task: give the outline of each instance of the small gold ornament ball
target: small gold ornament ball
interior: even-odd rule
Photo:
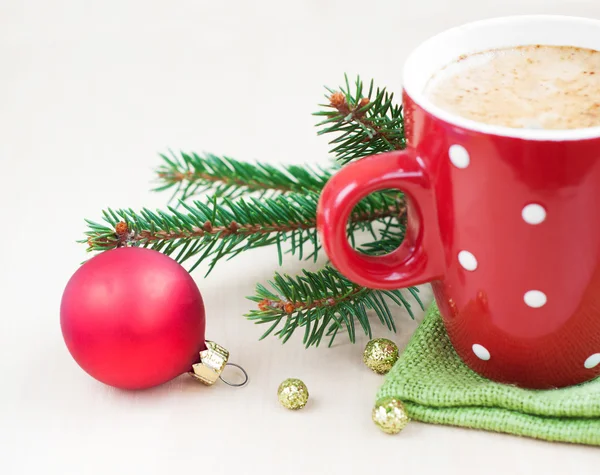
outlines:
[[[381,338],[370,340],[366,346],[363,355],[363,361],[370,369],[379,374],[385,374],[389,372],[398,359],[399,353],[397,345],[393,342],[387,339]]]
[[[285,408],[293,410],[302,409],[307,404],[309,397],[308,390],[306,386],[300,379],[290,378],[281,383],[278,389],[278,398],[280,402]]]
[[[403,430],[409,421],[409,418],[402,402],[392,397],[388,397],[378,401],[372,411],[372,419],[377,426],[384,432],[388,434],[396,434]]]

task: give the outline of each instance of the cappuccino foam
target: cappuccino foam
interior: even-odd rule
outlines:
[[[489,124],[518,128],[570,129],[600,126],[600,52],[596,50],[565,46],[532,45],[486,51],[462,57],[435,73],[426,86],[424,93],[432,103],[443,109],[468,119]]]

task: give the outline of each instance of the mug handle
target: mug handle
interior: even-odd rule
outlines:
[[[403,150],[383,153],[365,158],[344,167],[328,181],[321,194],[318,207],[317,223],[326,253],[334,266],[351,281],[370,288],[394,289],[416,285],[442,278],[444,262],[433,189],[423,161],[413,150]],[[352,248],[347,239],[347,222],[356,204],[366,196],[376,191],[390,188],[404,191],[408,206],[408,220],[405,238],[399,248],[388,254],[380,256],[371,256],[358,252]]]

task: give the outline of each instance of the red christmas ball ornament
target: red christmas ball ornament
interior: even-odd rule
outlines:
[[[201,294],[193,279],[185,269],[168,256],[146,248],[126,247],[105,252],[94,257],[81,266],[70,279],[63,294],[61,305],[61,328],[66,345],[76,362],[90,375],[105,384],[124,389],[144,389],[164,383],[188,371],[199,359],[199,352],[206,350],[205,337],[205,311]]]

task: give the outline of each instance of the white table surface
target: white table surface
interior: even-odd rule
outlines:
[[[251,385],[237,390],[221,384],[207,389],[184,376],[153,390],[131,393],[108,388],[87,376],[72,360],[62,340],[59,324],[59,303],[64,285],[85,255],[83,246],[75,243],[85,229],[83,218],[99,219],[105,207],[162,207],[168,196],[149,192],[159,153],[171,148],[228,154],[233,157],[283,163],[324,162],[327,156],[326,139],[316,137],[312,113],[323,97],[323,85],[339,85],[345,73],[359,73],[399,93],[402,62],[411,48],[439,30],[470,20],[515,13],[560,13],[600,18],[600,3],[595,0],[504,0],[500,3],[476,0],[247,2],[241,1],[0,1],[0,197],[2,222],[0,236],[0,474],[32,474],[265,474],[465,473],[484,474],[599,474],[600,450],[470,430],[413,423],[399,436],[386,436],[373,425],[369,414],[382,378],[370,372],[360,360],[366,337],[353,346],[340,337],[335,348],[304,349],[296,338],[283,346],[275,338],[257,342],[264,329],[243,319],[255,283],[270,278],[278,263],[273,250],[250,252],[222,265],[205,281],[202,267],[193,274],[205,297],[208,315],[207,336],[232,350],[232,360],[244,364],[251,376]],[[299,377],[309,385],[311,404],[301,412],[286,411],[277,404],[276,388],[286,377]],[[393,337],[403,347],[417,324],[398,311],[399,334]],[[284,271],[295,273],[302,265],[288,258]],[[377,336],[387,334],[375,324]]]

